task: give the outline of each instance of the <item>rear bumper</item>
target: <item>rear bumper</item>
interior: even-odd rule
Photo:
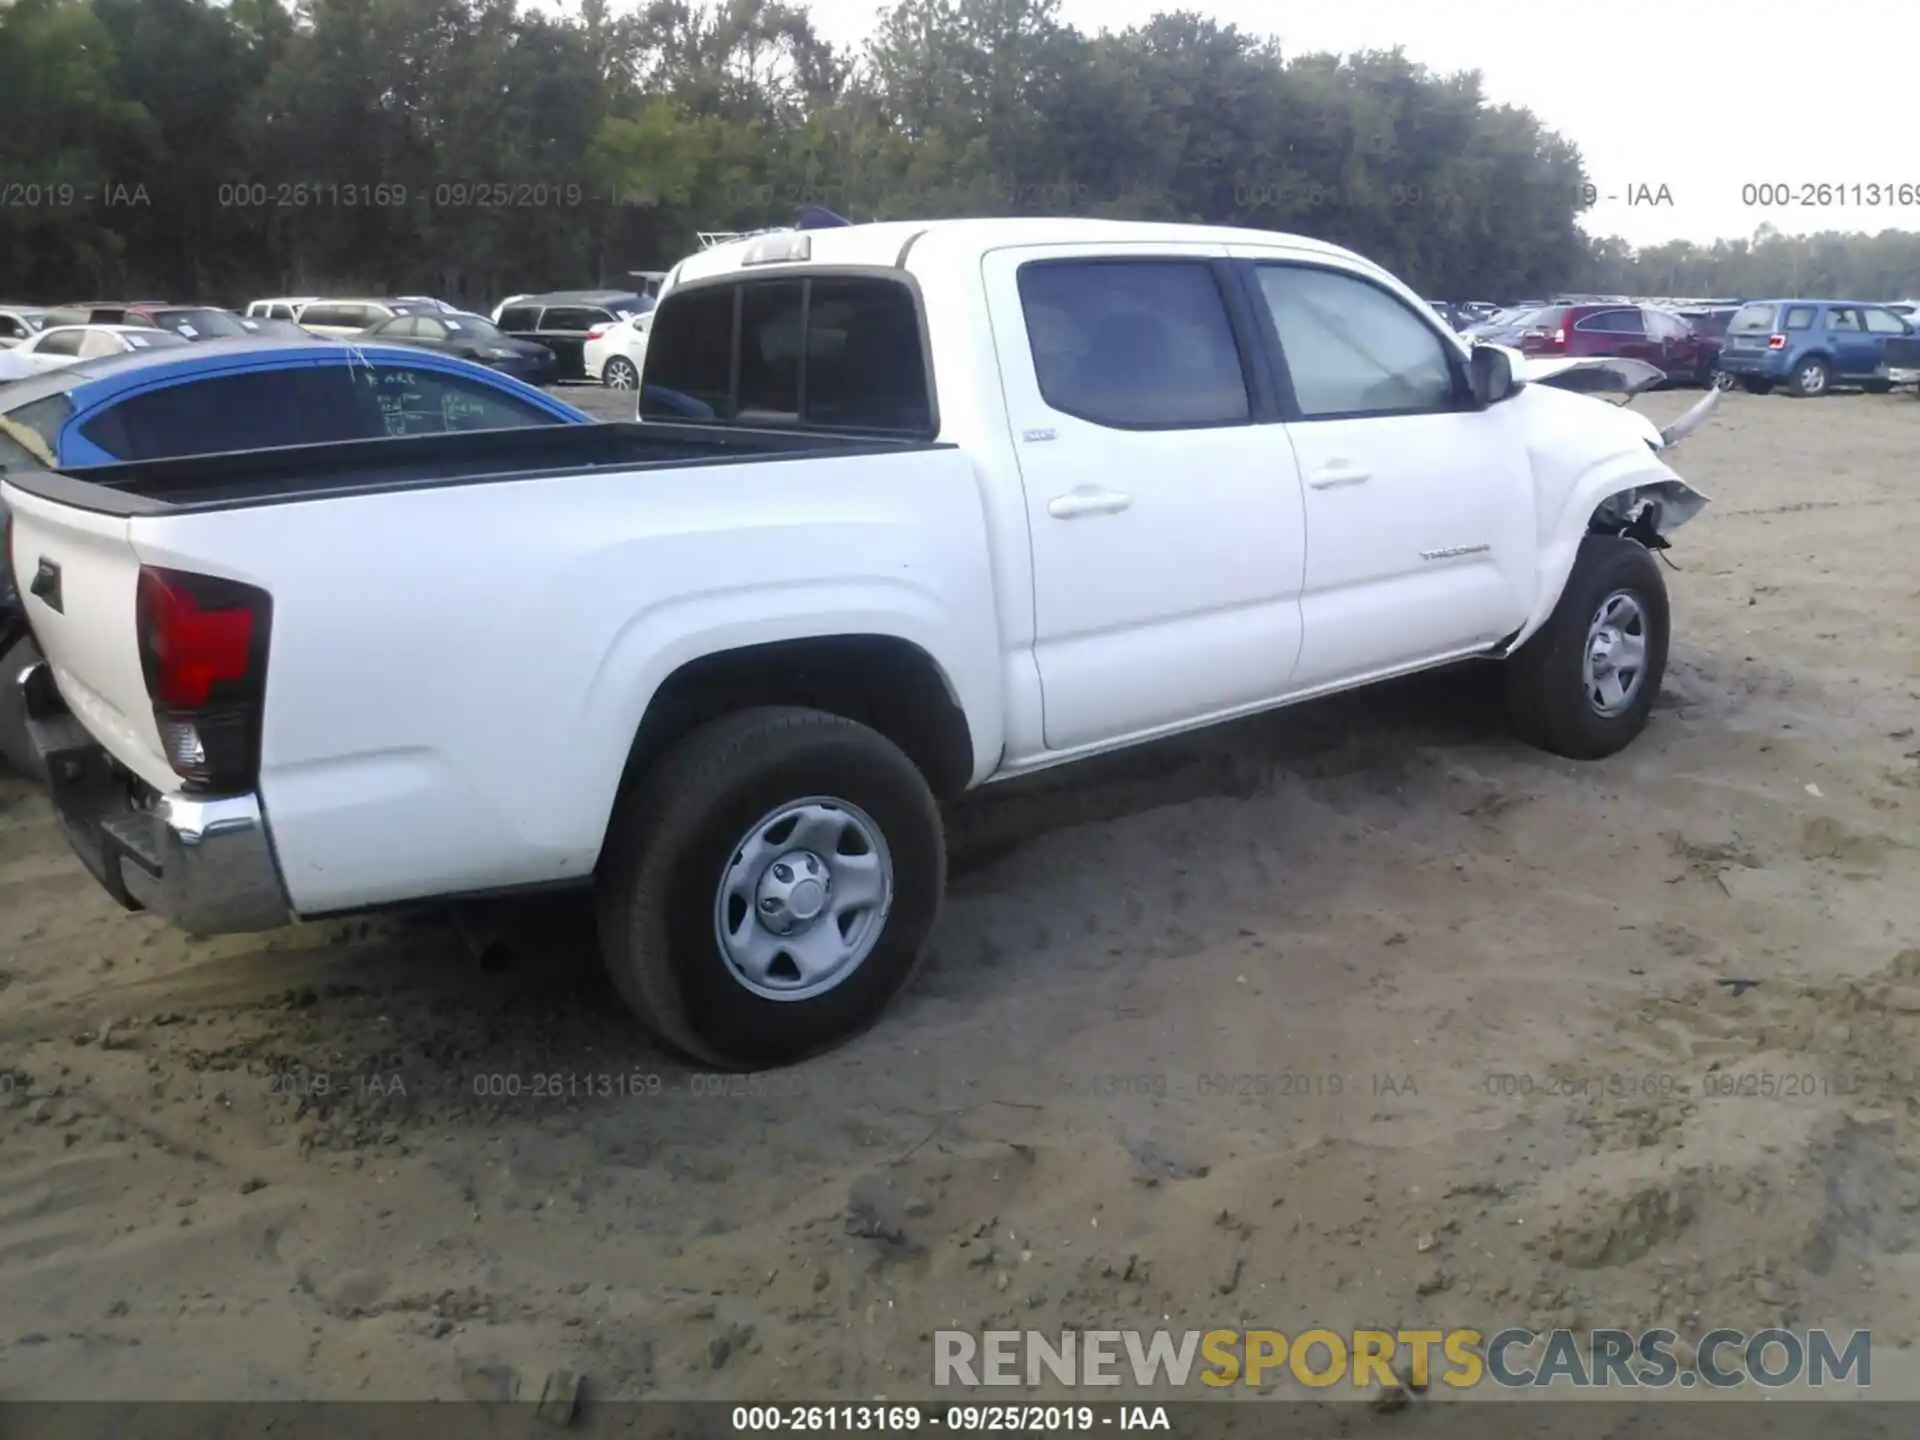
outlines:
[[[1762,378],[1783,379],[1790,372],[1783,352],[1729,352],[1723,349],[1717,359],[1718,368],[1724,372],[1739,376]]]
[[[66,709],[45,663],[36,663],[19,680],[30,742],[43,764],[54,804],[72,849],[93,877],[126,909],[151,911],[196,936],[278,929],[292,918],[263,811],[254,795],[208,798],[179,794],[140,796],[143,787],[119,768]]]

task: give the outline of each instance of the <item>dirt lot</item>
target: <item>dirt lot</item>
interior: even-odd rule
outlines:
[[[481,960],[436,916],[196,943],[114,909],[69,856],[44,800],[21,782],[0,782],[0,1141],[0,1394],[18,1397],[443,1397],[537,1392],[551,1368],[583,1370],[595,1394],[768,1399],[926,1395],[935,1327],[1442,1324],[1874,1327],[1877,1393],[1896,1391],[1920,1316],[1920,1152],[1913,1079],[1920,1054],[1920,407],[1908,395],[1797,401],[1732,395],[1680,466],[1716,502],[1678,538],[1675,659],[1650,733],[1616,761],[1578,767],[1508,741],[1484,685],[1454,677],[1268,718],[971,802],[956,818],[956,875],[928,968],[884,1025],[854,1047],[791,1072],[722,1084],[636,1046],[594,975],[578,911],[526,912]],[[1663,417],[1693,396],[1646,400]]]

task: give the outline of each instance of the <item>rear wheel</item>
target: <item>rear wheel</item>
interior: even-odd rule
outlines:
[[[845,1041],[871,1025],[915,970],[944,892],[945,848],[939,810],[925,779],[898,746],[864,725],[816,710],[768,706],[707,723],[673,747],[619,804],[597,877],[602,954],[614,986],[656,1038],[698,1061],[731,1070],[788,1065]]]
[[[1506,663],[1509,709],[1518,732],[1537,747],[1573,759],[1601,759],[1623,749],[1644,729],[1664,673],[1670,633],[1670,609],[1662,575],[1652,553],[1634,541],[1617,536],[1589,535],[1583,539],[1574,569],[1550,618]]]
[[[631,361],[624,357],[615,356],[609,358],[604,365],[602,375],[603,384],[609,388],[620,390],[632,390],[638,386],[638,370]]]
[[[1801,362],[1796,368],[1789,386],[1790,393],[1798,397],[1811,398],[1824,395],[1830,387],[1832,379],[1832,369],[1825,360],[1815,357]]]

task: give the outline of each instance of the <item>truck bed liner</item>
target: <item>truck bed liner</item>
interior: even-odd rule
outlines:
[[[3,478],[19,490],[89,511],[127,517],[203,512],[404,490],[541,478],[577,471],[721,465],[759,459],[803,459],[948,448],[922,439],[709,425],[628,421],[585,425],[549,425],[459,433],[349,441],[115,464],[81,469],[8,471]]]

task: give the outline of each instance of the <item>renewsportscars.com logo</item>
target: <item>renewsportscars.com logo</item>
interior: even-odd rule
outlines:
[[[1861,1329],[1836,1337],[1821,1329],[1711,1330],[1701,1337],[1688,1364],[1682,1358],[1682,1338],[1671,1329],[1532,1332],[1518,1327],[1487,1333],[1471,1329],[1311,1329],[1291,1334],[1269,1329],[1140,1330],[933,1332],[935,1386],[1035,1386],[1049,1381],[1069,1387],[1262,1387],[1289,1378],[1307,1387],[1472,1388],[1488,1384],[1507,1389],[1712,1387],[1871,1386],[1871,1334]]]

